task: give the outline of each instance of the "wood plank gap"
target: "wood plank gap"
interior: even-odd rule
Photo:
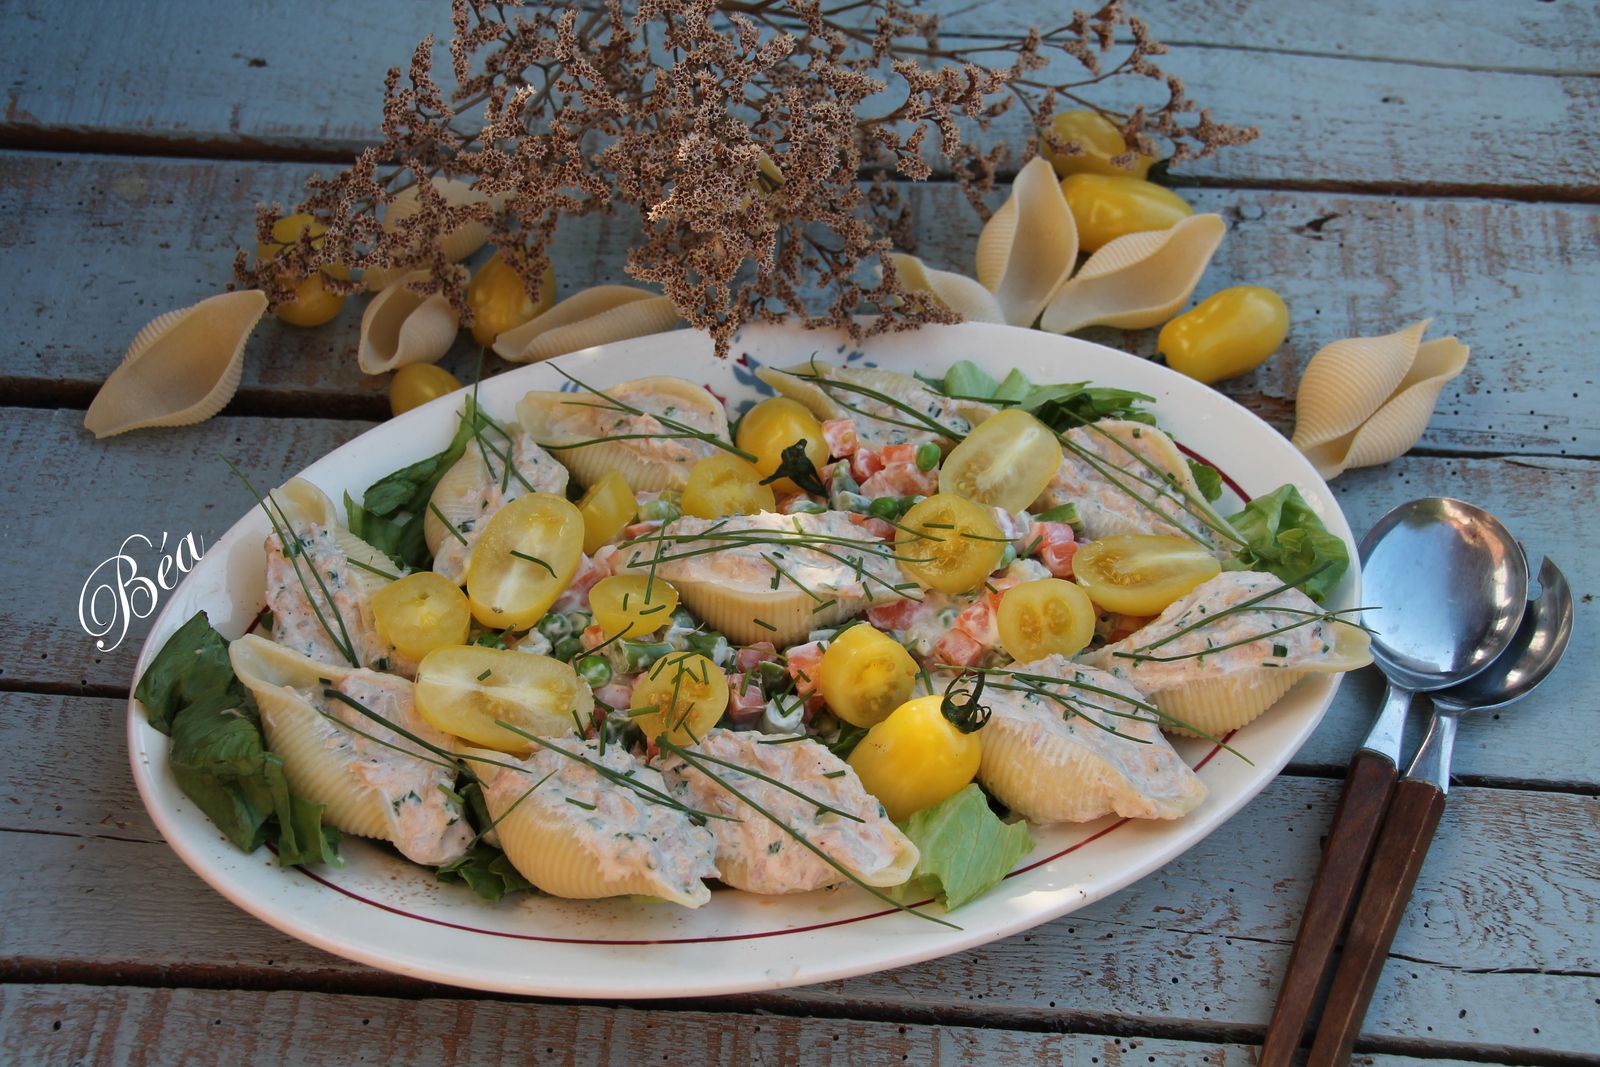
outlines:
[[[41,695],[76,697],[92,697],[126,701],[130,695],[130,688],[85,682],[71,683],[56,681],[32,681],[12,675],[0,676],[0,692],[27,693]]]

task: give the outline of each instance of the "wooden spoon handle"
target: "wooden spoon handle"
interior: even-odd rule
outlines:
[[[1330,1067],[1347,1064],[1397,929],[1445,806],[1445,793],[1432,783],[1408,777],[1398,784],[1346,942],[1317,1032],[1307,1067]]]
[[[1387,755],[1361,748],[1352,759],[1268,1029],[1258,1067],[1290,1067],[1317,996],[1330,967],[1337,943],[1356,901],[1361,882],[1376,841],[1397,775],[1396,765]]]

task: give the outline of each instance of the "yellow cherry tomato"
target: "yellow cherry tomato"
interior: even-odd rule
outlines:
[[[323,275],[343,280],[349,277],[349,270],[341,264],[329,264],[310,277],[298,280],[281,274],[279,279],[293,288],[295,298],[275,309],[274,314],[286,323],[306,327],[324,324],[337,315],[345,299],[344,295],[329,291],[324,284]],[[275,259],[304,232],[311,233],[314,247],[320,247],[326,227],[309,214],[300,213],[277,219],[272,228],[272,243],[257,243],[257,261],[264,262]]]
[[[1005,545],[999,526],[988,509],[955,494],[942,492],[928,497],[914,505],[903,518],[896,542],[896,551],[902,570],[920,585],[950,594],[968,592],[977,587],[999,564]]]
[[[1062,180],[1061,187],[1077,226],[1080,248],[1083,252],[1093,252],[1115,239],[1132,233],[1168,229],[1193,213],[1192,207],[1171,190],[1147,181],[1094,174],[1074,174]]]
[[[535,743],[496,723],[503,722],[540,737],[561,736],[580,726],[586,731],[593,717],[593,695],[571,665],[547,656],[479,646],[439,647],[422,659],[413,691],[417,711],[434,727],[470,742],[505,752],[528,752]]]
[[[691,744],[703,737],[720,720],[730,698],[726,673],[708,658],[694,653],[670,653],[658,660],[637,682],[632,693],[630,713],[648,741],[663,736],[678,745]]]
[[[449,372],[433,364],[417,363],[403,366],[394,372],[389,385],[389,399],[392,414],[397,416],[432,400],[461,388],[463,384]]]
[[[773,511],[776,505],[772,486],[761,484],[761,475],[755,466],[729,453],[719,452],[698,461],[693,467],[681,496],[681,508],[685,514],[705,519]]]
[[[538,301],[529,298],[523,279],[505,259],[502,252],[498,251],[476,271],[468,286],[467,300],[473,314],[472,334],[476,343],[489,347],[500,334],[528,322],[550,308],[555,300],[556,280],[553,267],[547,266],[539,287]]]
[[[1073,557],[1073,575],[1095,605],[1105,610],[1133,616],[1153,616],[1203,582],[1220,573],[1220,561],[1203,546],[1184,537],[1138,534],[1105,537],[1087,544]]]
[[[804,441],[806,456],[819,471],[829,460],[829,449],[819,422],[808,409],[796,401],[785,397],[763,400],[745,414],[738,424],[736,442],[737,447],[756,456],[755,467],[763,478],[772,476],[780,466],[783,450]],[[779,492],[790,494],[802,491],[790,478],[783,478],[771,484]]]
[[[459,587],[439,574],[429,571],[407,575],[385,586],[373,595],[371,603],[377,634],[389,645],[408,658],[421,659],[438,647],[466,644],[471,624],[470,606]]]
[[[608,637],[624,633],[636,638],[656,631],[669,621],[679,602],[679,593],[663,578],[640,574],[626,574],[607,577],[595,584],[589,592],[590,609],[596,624],[600,626]]]
[[[1081,586],[1060,579],[1048,578],[1021,583],[1002,594],[997,613],[997,625],[1003,648],[1014,661],[1027,662],[1053,654],[1071,657],[1087,646],[1094,635],[1098,612]]]
[[[906,649],[886,634],[866,624],[857,624],[848,628],[827,646],[819,668],[818,687],[830,710],[839,718],[857,727],[872,727],[911,697],[918,671],[917,664]]]
[[[1064,177],[1072,174],[1087,173],[1144,179],[1157,158],[1139,153],[1124,167],[1110,161],[1127,153],[1128,147],[1118,127],[1097,112],[1088,110],[1070,110],[1056,114],[1052,121],[1052,132],[1058,140],[1078,146],[1082,151],[1074,154],[1052,149],[1046,143],[1045,152],[1057,174]]]
[[[1272,290],[1257,286],[1234,286],[1217,292],[1187,312],[1169,321],[1159,333],[1157,348],[1172,369],[1206,384],[1243,374],[1261,364],[1281,346],[1289,330],[1289,312],[1283,300]]]
[[[637,501],[626,480],[620,472],[613,470],[608,472],[585,493],[577,507],[585,523],[584,552],[592,555],[600,548],[616,539],[637,514]]]
[[[956,494],[977,503],[1017,512],[1025,509],[1037,498],[1062,465],[1061,445],[1053,432],[1031,414],[1014,408],[1001,411],[983,421],[949,453],[939,471],[940,492]]]
[[[974,779],[982,757],[978,732],[965,732],[943,715],[941,695],[929,695],[905,702],[874,726],[852,751],[848,761],[869,793],[877,797],[892,820],[898,822],[953,795]]]
[[[465,584],[473,616],[486,627],[497,629],[528,627],[540,619],[571,580],[581,558],[584,530],[583,518],[575,506],[562,497],[546,493],[535,493],[520,497],[500,509],[491,518],[472,553]]]

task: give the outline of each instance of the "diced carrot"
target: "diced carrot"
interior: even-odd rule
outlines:
[[[849,513],[851,523],[865,530],[881,540],[893,540],[896,532],[893,526],[884,520],[874,517],[857,513]]]
[[[820,667],[822,659],[822,649],[816,641],[792,647],[787,654],[787,668],[796,685],[796,691],[803,695],[808,695],[816,689],[817,680],[820,676]]]
[[[886,465],[900,463],[915,464],[916,446],[908,444],[894,444],[885,446],[881,451],[880,455]]]
[[[856,452],[859,446],[854,420],[846,418],[827,420],[822,423],[822,432],[830,451],[830,455],[835,458],[848,458]]]
[[[851,471],[857,482],[864,482],[883,468],[884,464],[880,456],[871,450],[859,447],[850,457]]]
[[[934,659],[936,663],[965,667],[974,665],[978,662],[984,650],[984,646],[959,629],[952,629],[939,639],[934,648]]]
[[[886,631],[899,631],[907,628],[921,606],[921,601],[901,599],[894,601],[876,604],[868,609],[866,615],[869,622],[878,629]]]
[[[937,490],[937,473],[933,471],[923,471],[913,463],[889,462],[881,470],[861,482],[861,494],[867,497],[930,495]]]
[[[1115,643],[1131,635],[1149,623],[1152,617],[1146,617],[1118,614],[1115,619],[1115,625],[1107,639],[1108,643]]]
[[[729,701],[727,711],[730,718],[736,725],[747,725],[760,717],[766,705],[766,696],[760,685],[742,673],[727,673],[727,681],[729,689]]]

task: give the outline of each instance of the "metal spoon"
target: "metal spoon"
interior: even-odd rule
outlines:
[[[1365,599],[1380,606],[1364,613],[1364,621],[1376,630],[1372,647],[1375,661],[1389,681],[1384,703],[1368,737],[1352,759],[1261,1052],[1260,1067],[1289,1067],[1352,908],[1394,787],[1405,721],[1414,693],[1441,690],[1469,679],[1489,665],[1513,640],[1526,605],[1528,574],[1524,552],[1503,525],[1485,510],[1460,500],[1433,497],[1410,501],[1385,514],[1360,543]]]
[[[1554,563],[1545,557],[1539,573],[1540,595],[1528,608],[1511,646],[1477,676],[1432,695],[1435,712],[1423,743],[1395,794],[1328,998],[1308,1066],[1319,1067],[1347,1062],[1393,939],[1445,805],[1452,747],[1460,715],[1502,708],[1526,696],[1546,678],[1565,652],[1572,628],[1573,605],[1567,581]]]

